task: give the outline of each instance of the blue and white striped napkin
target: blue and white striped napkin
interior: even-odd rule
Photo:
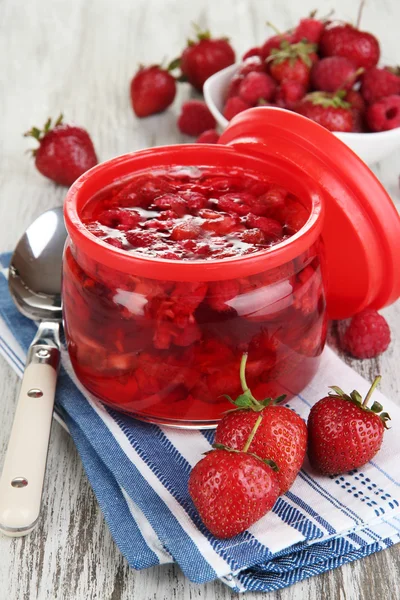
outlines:
[[[78,449],[86,472],[115,541],[131,566],[140,569],[175,561],[191,581],[201,584],[218,578],[237,591],[268,591],[278,589],[388,547],[400,541],[400,435],[400,408],[377,391],[375,397],[392,416],[391,431],[386,432],[381,452],[367,465],[342,476],[322,477],[313,473],[307,461],[289,492],[278,499],[272,511],[247,531],[229,540],[217,540],[203,526],[187,491],[188,476],[192,467],[213,442],[213,431],[183,431],[142,423],[104,407],[85,391],[74,376],[67,354],[64,349],[56,400]],[[0,272],[0,352],[20,376],[23,371],[26,351],[34,335],[35,325],[17,312],[8,293],[5,268]],[[330,349],[326,349],[317,375],[309,386],[288,405],[305,419],[312,405],[335,383],[347,391],[357,388],[363,395],[370,384],[340,360]],[[4,268],[9,256],[0,258]]]

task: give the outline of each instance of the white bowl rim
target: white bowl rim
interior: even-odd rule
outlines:
[[[231,65],[214,74],[206,80],[203,87],[203,91],[206,104],[217,121],[227,127],[229,122],[218,109],[214,101],[212,92],[213,84],[223,75],[230,71],[233,75],[242,63],[236,63]],[[400,134],[400,127],[398,127],[393,129],[379,132],[367,132],[363,133],[349,132],[335,132],[340,138],[348,140],[355,139],[359,140],[363,138],[374,138],[374,140],[390,138]]]

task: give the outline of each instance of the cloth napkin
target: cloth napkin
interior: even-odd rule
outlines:
[[[64,347],[56,399],[57,409],[61,412],[76,445],[86,472],[115,541],[131,566],[140,569],[175,561],[191,581],[201,584],[218,578],[238,592],[276,590],[388,547],[400,541],[400,507],[399,502],[400,466],[400,408],[376,390],[375,397],[391,415],[392,430],[386,432],[382,448],[376,457],[366,466],[341,476],[322,477],[313,472],[307,461],[290,490],[278,499],[272,511],[245,532],[229,540],[220,540],[212,536],[203,525],[188,494],[187,486],[190,469],[212,445],[214,434],[212,430],[189,431],[160,427],[134,420],[105,407],[81,387],[75,376]],[[9,256],[4,254],[0,259],[0,352],[20,376],[23,371],[26,351],[35,333],[35,324],[19,314],[8,293],[6,275]],[[319,372],[309,386],[287,404],[305,420],[311,406],[328,391],[327,386],[335,384],[349,392],[355,388],[365,395],[370,384],[340,360],[329,347],[324,351]]]

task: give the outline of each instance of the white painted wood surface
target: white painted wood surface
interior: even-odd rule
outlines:
[[[11,249],[27,225],[45,209],[61,204],[66,191],[41,177],[24,151],[30,144],[20,135],[34,124],[41,125],[49,115],[55,116],[62,110],[67,119],[85,126],[91,134],[101,160],[140,148],[183,141],[174,124],[180,103],[190,92],[184,84],[173,107],[166,114],[140,121],[134,118],[129,104],[128,84],[139,62],[150,63],[177,56],[190,32],[190,22],[195,22],[218,35],[229,34],[239,54],[269,34],[264,22],[269,19],[282,29],[288,28],[317,5],[322,16],[334,6],[337,16],[354,22],[358,3],[342,0],[195,0],[0,0],[0,251]],[[168,566],[137,572],[130,570],[112,540],[88,483],[70,436],[55,422],[52,432],[40,525],[31,536],[21,539],[0,538],[0,600],[167,600],[172,599],[227,600],[238,596],[220,583],[197,586],[188,582],[177,568]],[[268,600],[302,600],[308,598],[328,598],[332,600],[400,599],[400,551],[395,547],[268,596]],[[400,64],[399,32],[400,8],[399,0],[368,0],[363,20],[366,29],[372,30],[382,41],[384,62]],[[394,340],[388,352],[378,361],[353,362],[353,367],[369,378],[379,370],[383,376],[382,390],[395,399],[400,389],[400,305],[384,310],[392,329]],[[14,412],[17,378],[4,361],[0,360],[0,464],[3,459]],[[375,168],[376,172],[395,201],[399,201],[400,151]],[[267,594],[252,594],[254,600],[267,599]]]

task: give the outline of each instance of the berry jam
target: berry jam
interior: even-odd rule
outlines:
[[[150,177],[143,174],[103,192],[91,200],[85,208],[81,217],[89,231],[107,243],[131,253],[136,253],[150,257],[177,260],[212,260],[244,255],[268,248],[287,239],[305,223],[308,217],[308,212],[299,201],[285,190],[258,176],[238,169],[233,170],[228,174],[214,169],[187,168],[171,168]]]
[[[231,406],[223,394],[235,397],[240,393],[239,366],[243,352],[248,351],[247,381],[257,399],[284,394],[291,396],[305,387],[315,372],[326,335],[326,314],[320,262],[320,242],[315,242],[307,251],[281,266],[268,269],[268,248],[292,236],[307,221],[308,211],[296,197],[256,173],[232,169],[182,167],[144,173],[105,189],[84,205],[80,216],[87,229],[100,239],[131,256],[139,255],[149,259],[149,277],[125,273],[93,260],[87,261],[80,249],[70,241],[65,252],[63,286],[64,319],[70,357],[78,378],[92,392],[107,404],[120,410],[155,422],[205,426],[217,421]],[[204,261],[204,281],[186,281],[152,278],[152,259],[163,258],[172,261]],[[265,270],[245,277],[224,279],[223,259],[261,251],[265,252]],[[207,267],[218,259],[221,280],[207,281]]]

